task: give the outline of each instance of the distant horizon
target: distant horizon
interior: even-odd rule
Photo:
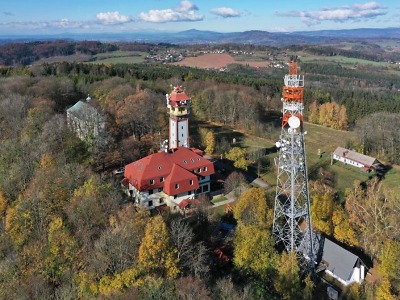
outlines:
[[[305,1],[301,2],[283,1],[278,2],[257,0],[252,0],[244,2],[234,2],[226,0],[213,1],[209,0],[162,0],[152,0],[133,3],[127,0],[106,1],[84,0],[41,0],[35,1],[16,0],[12,1],[3,1],[0,11],[0,35],[49,35],[72,34],[118,34],[142,32],[158,32],[172,33],[195,29],[201,31],[211,31],[224,33],[257,30],[276,33],[287,32],[331,30],[342,30],[362,28],[400,28],[400,4],[394,0],[364,1],[345,0],[329,1]]]
[[[226,34],[233,33],[237,33],[252,32],[252,31],[273,33],[279,34],[292,33],[303,32],[307,32],[332,31],[343,31],[366,30],[377,30],[396,29],[400,29],[400,26],[395,26],[391,27],[362,27],[358,28],[338,29],[333,29],[303,30],[286,32],[261,30],[257,29],[252,29],[240,31],[226,31],[208,30],[204,30],[193,28],[177,31],[167,30],[169,31],[153,29],[141,30],[137,30],[118,32],[79,32],[72,32],[64,31],[66,32],[46,33],[21,33],[5,34],[0,32],[0,37],[15,36],[51,36],[74,35],[122,35],[134,33],[155,34],[170,34],[186,32],[194,31],[203,32],[209,32]]]

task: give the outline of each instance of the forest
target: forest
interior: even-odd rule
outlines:
[[[271,230],[273,215],[273,195],[261,188],[250,188],[241,194],[231,213],[222,216],[237,226],[230,250],[232,259],[228,264],[217,259],[213,234],[221,216],[203,203],[190,219],[174,214],[151,215],[149,211],[135,207],[122,192],[119,181],[106,170],[123,165],[157,151],[160,143],[167,135],[168,119],[164,96],[172,87],[181,83],[192,100],[192,120],[216,123],[269,140],[280,127],[282,77],[287,70],[254,69],[244,66],[233,66],[226,72],[155,64],[111,65],[62,62],[0,68],[0,218],[0,298],[5,299],[320,299],[324,293],[308,276],[301,276],[293,253],[280,253],[275,248]],[[378,177],[365,182],[354,182],[353,188],[346,191],[344,199],[338,199],[336,191],[321,180],[310,182],[312,219],[316,230],[361,252],[378,270],[379,280],[361,285],[353,285],[341,294],[342,299],[396,299],[400,294],[400,232],[396,223],[400,208],[400,196],[383,187]],[[300,65],[307,79],[305,101],[307,121],[341,130],[354,130],[358,137],[353,144],[367,154],[394,165],[400,163],[400,136],[394,125],[400,117],[400,75],[388,72],[381,73],[308,62]],[[88,144],[78,139],[66,126],[65,110],[88,95],[96,99],[106,118],[107,129],[102,139],[105,143]],[[100,51],[101,46],[83,43],[80,51]],[[216,147],[230,149],[230,145],[220,145],[225,141],[217,141]]]

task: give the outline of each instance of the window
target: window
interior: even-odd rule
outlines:
[[[208,192],[209,190],[209,189],[208,185],[204,185],[203,188],[203,192]]]
[[[154,179],[150,179],[150,184],[153,185],[154,185],[155,182]]]
[[[151,199],[149,202],[148,200],[148,205],[149,207],[153,206],[153,202]]]
[[[158,192],[162,192],[163,191],[163,187],[159,187],[161,188],[158,188]]]
[[[191,195],[191,191],[189,191],[188,190],[187,195]]]
[[[164,198],[160,198],[159,201],[160,205],[162,203],[164,203]]]
[[[205,167],[207,166],[203,167],[203,171],[207,171],[207,167]]]
[[[189,160],[192,162],[194,162],[194,159],[192,158]]]
[[[192,180],[189,181],[190,185],[193,185],[194,181]]]
[[[174,195],[174,199],[178,198],[177,197],[177,195]]]
[[[175,184],[175,189],[179,189],[179,184]]]
[[[152,195],[153,194],[153,190],[151,190],[153,189],[149,190],[149,195]]]
[[[164,182],[165,178],[164,177],[160,177],[160,182]]]
[[[187,164],[187,161],[185,160],[183,160],[183,163]]]
[[[201,168],[198,168],[197,172],[200,173],[201,173]]]

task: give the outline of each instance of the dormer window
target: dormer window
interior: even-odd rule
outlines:
[[[193,182],[195,181],[191,180],[189,181],[190,185],[193,185],[195,183]]]
[[[179,184],[175,184],[175,189],[179,189]]]
[[[201,173],[201,168],[198,168],[197,172],[200,173]]]
[[[150,185],[154,185],[155,184],[155,180],[154,179],[150,179]]]
[[[165,178],[164,177],[160,177],[160,182],[164,182]]]
[[[203,167],[203,171],[207,171],[207,167],[205,167],[207,166]]]
[[[192,162],[194,162],[194,159],[192,158],[189,160]]]
[[[187,164],[187,161],[185,160],[182,161],[184,162],[182,163]]]

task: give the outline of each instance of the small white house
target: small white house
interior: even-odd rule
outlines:
[[[376,158],[365,155],[352,150],[347,149],[342,147],[337,147],[335,151],[332,154],[332,159],[340,161],[344,163],[344,164],[348,164],[357,167],[366,171],[368,171],[372,170],[377,163],[379,163],[377,159]]]
[[[327,238],[323,238],[323,250],[321,263],[326,266],[325,272],[346,286],[354,282],[361,283],[365,279],[365,275],[367,270],[366,266],[360,258]]]

